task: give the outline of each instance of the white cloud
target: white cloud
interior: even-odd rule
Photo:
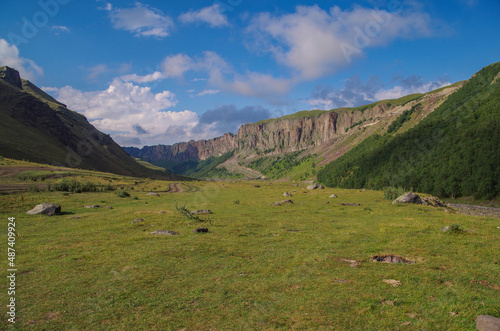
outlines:
[[[220,90],[204,90],[202,91],[197,94],[198,96],[211,95],[216,94],[220,92]]]
[[[30,80],[36,80],[36,76],[43,75],[43,69],[39,66],[32,60],[20,57],[18,48],[14,45],[10,45],[5,39],[0,39],[0,66],[8,66],[18,70],[22,78]]]
[[[145,144],[170,144],[181,141],[212,138],[215,133],[209,127],[205,127],[201,130],[195,128],[199,122],[198,114],[189,110],[179,111],[171,111],[167,110],[176,105],[177,101],[174,94],[168,90],[158,93],[153,93],[149,87],[142,87],[117,79],[113,80],[107,89],[102,91],[81,91],[68,86],[62,88],[42,87],[45,91],[50,92],[60,101],[67,104],[69,108],[85,115],[96,128],[112,135],[119,144],[141,146]]]
[[[160,10],[142,4],[138,2],[136,2],[133,8],[122,9],[109,7],[109,9],[111,20],[115,28],[132,32],[137,36],[153,36],[163,38],[161,37],[166,37],[170,34],[169,32],[174,26],[173,20],[168,16],[164,15]]]
[[[70,31],[71,30],[67,27],[65,26],[53,26],[52,25],[51,30],[55,31],[55,34],[58,35],[63,32],[69,33]]]
[[[390,13],[384,10],[363,8],[358,6],[351,11],[344,11],[336,6],[331,8],[328,12],[316,6],[298,6],[295,13],[273,17],[270,13],[263,13],[254,18],[248,29],[254,36],[253,48],[261,52],[266,49],[273,54],[278,62],[291,68],[304,80],[315,79],[334,72],[338,69],[349,64],[353,57],[362,56],[364,48],[384,45],[398,38],[405,38],[427,36],[432,35],[430,27],[431,20],[428,14],[420,12],[404,12]]]
[[[100,64],[87,69],[88,73],[85,77],[90,80],[93,81],[97,80],[99,76],[110,71],[110,70],[106,64]]]
[[[365,82],[361,81],[358,75],[354,75],[345,81],[344,86],[340,89],[335,89],[331,86],[321,87],[317,87],[308,100],[303,101],[315,109],[332,109],[344,107],[356,107],[381,100],[396,99],[410,94],[419,93],[425,93],[451,84],[446,79],[439,79],[435,81],[425,82],[421,76],[411,76],[406,78],[400,77],[393,78],[393,86],[389,88],[385,88],[383,82],[376,76],[372,76]]]
[[[221,27],[229,25],[226,15],[222,14],[220,6],[216,4],[209,7],[206,7],[196,11],[191,11],[184,13],[179,16],[179,20],[184,23],[194,23],[199,22],[208,23],[212,27]]]

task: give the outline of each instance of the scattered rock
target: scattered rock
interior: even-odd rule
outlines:
[[[131,224],[134,224],[143,222],[145,221],[141,218],[138,218],[136,219],[132,221],[131,220]]]
[[[285,231],[289,232],[300,232],[300,230],[292,229],[289,229]]]
[[[397,300],[398,299],[391,300],[387,300],[383,299],[380,303],[382,304],[380,305],[387,305],[394,306],[394,305]]]
[[[438,198],[434,197],[425,197],[421,199],[423,204],[427,206],[440,207],[446,207]]]
[[[179,232],[167,230],[157,230],[152,232],[148,233],[150,234],[155,235],[177,235]]]
[[[371,259],[371,261],[375,262],[390,263],[398,263],[411,264],[415,263],[414,261],[410,261],[398,256],[392,255],[383,255],[381,256],[373,256]]]
[[[306,187],[308,190],[321,189],[325,189],[323,185],[319,183],[316,183],[309,185]]]
[[[164,211],[160,211],[157,213],[162,214],[166,214],[166,212]]]
[[[46,202],[43,202],[43,203],[36,206],[32,209],[25,213],[32,215],[43,214],[48,216],[52,216],[60,213],[61,211],[61,206]]]
[[[106,206],[105,209],[112,209],[114,208],[110,206]]]
[[[160,195],[157,193],[153,192],[149,192],[148,194],[147,192],[147,196],[155,196],[159,197]]]
[[[260,188],[260,185],[253,185],[254,188]]]
[[[284,192],[283,195],[285,197],[289,197],[293,195],[289,192]]]
[[[280,202],[276,202],[271,205],[272,206],[281,206],[281,203]]]
[[[353,260],[345,259],[341,259],[342,263],[343,262],[349,263],[349,265],[351,268],[355,268],[361,265],[361,263],[357,261]]]
[[[361,206],[361,204],[355,203],[342,203],[339,205],[348,206]]]
[[[476,328],[480,331],[500,331],[500,318],[498,318],[488,315],[479,315],[476,320]]]
[[[289,199],[288,200],[284,200],[279,203],[283,204],[288,203],[289,204],[293,204],[293,201]]]
[[[400,281],[392,279],[384,279],[383,282],[388,284],[392,286],[393,287],[397,287],[402,285],[402,283]]]
[[[329,201],[325,201],[325,204],[329,204]]]
[[[207,233],[209,232],[208,228],[198,228],[191,231],[194,233]]]
[[[101,206],[99,205],[87,205],[89,206],[84,206],[84,208],[92,209],[97,208],[101,208]]]
[[[335,198],[339,197],[335,194],[333,194],[328,197],[330,198]]]
[[[394,199],[393,204],[403,203],[407,203],[422,204],[422,201],[418,195],[412,192],[409,192],[402,195],[395,200]]]
[[[190,213],[194,215],[212,214],[214,213],[210,210],[206,209],[207,210],[199,210],[191,211]]]

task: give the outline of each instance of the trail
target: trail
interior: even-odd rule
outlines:
[[[237,163],[237,159],[233,157],[228,160],[220,165],[220,166],[225,167],[228,171],[243,174],[246,178],[255,179],[261,178],[265,178],[265,176],[261,173],[253,169],[248,168],[240,165]]]

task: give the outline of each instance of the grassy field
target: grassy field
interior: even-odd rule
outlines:
[[[410,205],[393,205],[383,198],[384,192],[334,189],[307,191],[303,183],[284,182],[242,181],[173,183],[120,177],[110,183],[129,192],[130,197],[120,199],[115,192],[66,193],[58,192],[20,193],[0,196],[1,237],[5,261],[3,275],[7,268],[7,217],[16,217],[16,284],[17,322],[13,328],[6,320],[7,278],[2,276],[2,329],[35,330],[271,330],[277,329],[386,330],[473,330],[477,315],[486,314],[500,317],[500,278],[500,219],[463,216],[440,208]],[[24,214],[27,210],[44,201],[62,205],[62,214],[52,217]],[[214,214],[200,217],[207,221],[202,223],[183,218],[176,210],[176,203],[195,209],[210,209]],[[371,262],[371,256],[392,254],[417,262],[412,264],[394,264]],[[450,234],[439,232],[442,227],[454,224],[473,232]],[[271,203],[283,200],[284,191],[292,192],[293,203],[272,208]],[[109,182],[100,175],[94,178],[86,173],[71,178],[84,181]],[[148,234],[156,230],[178,231],[179,235],[159,236]],[[197,227],[207,227],[210,233],[192,233]],[[397,280],[402,284],[394,288],[383,280]],[[158,191],[160,196],[146,196],[148,191]],[[88,209],[83,206],[97,204],[103,208]],[[131,224],[136,218],[142,218],[144,222]],[[334,192],[339,198],[328,198]],[[354,202],[360,206],[342,205]]]

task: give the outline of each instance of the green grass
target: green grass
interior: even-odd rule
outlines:
[[[119,330],[128,329],[173,330],[185,329],[244,330],[283,329],[390,330],[407,328],[402,324],[410,322],[410,329],[470,330],[474,328],[476,316],[482,314],[500,316],[498,304],[499,267],[500,220],[445,213],[442,209],[409,205],[393,205],[383,198],[384,192],[335,189],[305,191],[305,183],[297,187],[288,182],[190,182],[182,185],[188,192],[173,194],[161,192],[160,197],[147,196],[148,189],[168,186],[169,182],[151,181],[136,183],[136,179],[120,177],[120,183],[133,196],[121,198],[110,192],[81,193],[64,196],[57,192],[32,193],[0,196],[0,218],[16,217],[17,315],[16,328],[20,330],[105,329]],[[44,201],[61,204],[63,215],[51,217],[26,215],[25,211]],[[175,208],[177,203],[191,209],[211,209],[210,224],[186,220]],[[395,254],[418,263],[405,265],[369,262],[371,255]],[[453,235],[440,232],[441,227],[454,224],[476,232]],[[282,192],[292,190],[294,205],[271,207],[272,202],[283,200]],[[147,234],[155,230],[171,230],[180,232],[175,236],[155,236]],[[383,283],[384,279],[398,279],[403,285],[395,288]],[[352,268],[340,259],[352,259],[363,263],[358,268]],[[209,227],[209,234],[197,234],[190,232],[201,225]],[[114,208],[85,209],[90,203]],[[0,228],[1,238],[6,238],[7,227]],[[130,224],[135,218],[144,218],[144,223]],[[360,203],[362,206],[343,206],[339,203]],[[333,193],[340,197],[334,199],[326,198]]]

